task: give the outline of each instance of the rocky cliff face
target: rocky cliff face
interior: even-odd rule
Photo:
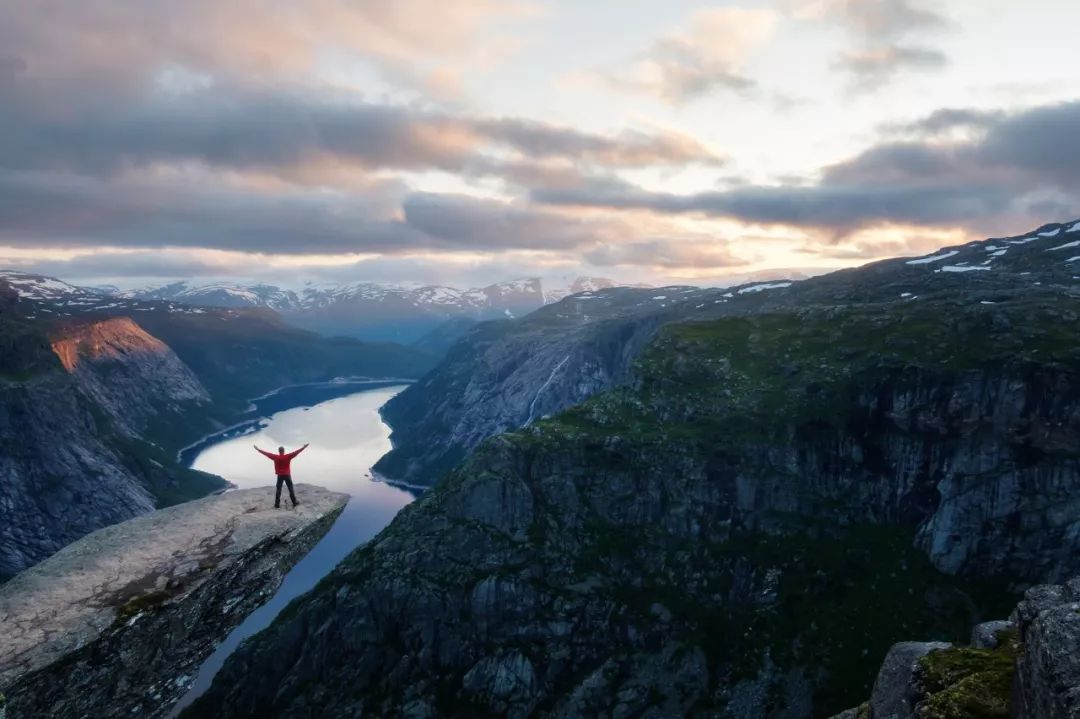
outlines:
[[[166,346],[126,318],[54,326],[50,338],[46,329],[17,315],[13,301],[0,319],[4,335],[21,338],[4,354],[9,370],[0,377],[0,472],[4,485],[0,500],[5,520],[0,528],[0,578],[7,578],[89,532],[183,498],[198,496],[225,485],[221,480],[175,466],[170,452],[151,443],[172,431],[169,424],[198,420],[192,432],[205,425],[209,396],[191,372]]]
[[[880,305],[899,308],[906,304],[932,302],[946,294],[961,298],[957,304],[996,303],[1031,293],[1072,292],[1075,282],[1072,248],[1080,234],[1080,223],[1050,224],[1024,236],[975,242],[920,258],[894,260],[798,282],[779,281],[750,284],[723,290],[664,288],[652,290],[600,289],[573,296],[517,321],[481,327],[466,336],[433,371],[386,406],[383,416],[394,429],[394,450],[376,466],[384,476],[427,485],[437,480],[488,436],[525,426],[538,418],[573,405],[598,392],[626,382],[630,364],[660,326],[671,323],[794,310],[804,307]],[[1018,327],[1011,337],[1020,340],[1024,330]]]
[[[249,399],[288,384],[358,375],[418,376],[432,363],[429,357],[406,348],[343,340],[326,340],[285,325],[272,312],[220,310],[186,307],[165,301],[143,302],[121,300],[44,277],[0,272],[0,476],[4,488],[0,495],[0,582],[95,529],[222,488],[225,481],[177,465],[177,450],[247,411]]]
[[[58,328],[51,337],[53,350],[83,393],[111,416],[117,428],[130,436],[141,437],[150,423],[176,421],[194,409],[211,404],[209,394],[192,372],[167,345],[149,334],[129,318],[111,318],[100,321],[79,323]]]
[[[573,405],[626,379],[631,361],[661,325],[718,295],[719,291],[680,287],[655,290],[620,288],[580,294],[544,308],[519,321],[485,323],[466,333],[435,370],[391,400],[381,412],[393,429],[394,449],[377,463],[375,470],[389,478],[416,484],[432,484],[488,437],[533,423],[547,415]]]
[[[803,717],[842,709],[869,695],[874,668],[893,641],[913,635],[960,641],[973,623],[1007,612],[1009,581],[1039,581],[1078,573],[1080,410],[1079,343],[1072,329],[1080,299],[1058,287],[998,295],[994,305],[971,300],[969,288],[948,286],[930,301],[776,309],[666,327],[639,357],[628,383],[560,414],[488,442],[282,619],[235,654],[197,710],[217,716],[672,716]]]
[[[272,488],[229,492],[149,514],[92,533],[0,587],[0,615],[6,619],[4,637],[0,645],[0,686],[10,717],[164,716],[193,680],[198,666],[231,629],[275,591],[290,568],[322,537],[344,506],[347,496],[300,484],[303,503],[295,510],[272,510]]]
[[[0,526],[0,578],[7,578],[93,530],[152,510],[156,502],[143,478],[127,464],[106,421],[66,374],[60,369],[19,383],[0,383],[0,475],[3,479],[0,507],[4,519]]]
[[[1023,719],[1074,719],[1080,715],[1080,578],[1075,578],[1062,586],[1041,586],[1030,589],[1011,617],[1017,629],[1017,639],[1021,647],[1012,686],[1012,700],[1016,710],[1014,715]]]

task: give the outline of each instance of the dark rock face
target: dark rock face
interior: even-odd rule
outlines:
[[[1080,577],[1062,586],[1037,586],[1028,591],[1013,616],[1019,630],[1019,638],[1024,651],[1018,661],[1014,689],[1015,715],[1026,719],[1074,719],[1080,716]]]
[[[999,587],[995,606],[979,606],[994,590],[977,581],[998,575],[1031,581],[1080,571],[1073,497],[1080,491],[1075,439],[1080,431],[1080,379],[1071,368],[1080,346],[1060,317],[1077,299],[1026,299],[996,306],[929,304],[898,311],[890,307],[811,308],[667,326],[638,358],[631,382],[570,410],[488,442],[282,619],[235,654],[196,709],[211,716],[396,716],[406,707],[440,716],[807,716],[838,710],[870,695],[872,668],[894,642],[910,635],[962,642],[974,623],[1003,614],[1014,600]],[[993,329],[999,317],[1025,327],[1030,336],[1019,349]]]
[[[17,384],[0,384],[0,464],[3,485],[0,494],[0,511],[5,519],[0,524],[0,579],[18,573],[92,530],[153,510],[155,501],[139,475],[126,466],[123,458],[109,441],[113,434],[104,427],[92,404],[78,391],[76,384],[58,370],[47,375]]]
[[[91,531],[149,511],[184,492],[176,487],[187,483],[197,496],[224,485],[222,481],[177,468],[168,453],[143,440],[152,426],[161,427],[203,411],[210,398],[192,373],[169,348],[126,318],[70,325],[51,337],[52,356],[38,355],[32,372],[25,371],[15,380],[0,379],[0,477],[4,478],[0,501],[5,520],[0,527],[0,579],[15,574]],[[12,318],[9,323],[50,346],[35,329]],[[31,343],[19,353],[24,356],[37,346]]]
[[[1045,226],[1025,236],[976,242],[913,260],[894,260],[797,282],[764,282],[716,291],[677,287],[651,289],[603,288],[566,298],[520,320],[484,325],[467,334],[429,374],[386,406],[383,416],[394,429],[394,449],[375,468],[388,478],[429,485],[442,477],[486,438],[521,427],[627,381],[631,363],[661,326],[672,323],[777,311],[792,312],[804,307],[890,305],[901,311],[905,304],[935,303],[950,292],[957,301],[941,305],[944,312],[984,303],[988,306],[1018,297],[1070,293],[1075,283],[1065,248],[1080,234],[1080,222]],[[1012,332],[1010,342],[1023,341],[1025,329],[1000,316],[993,327],[999,334]],[[919,344],[918,336],[903,340]]]
[[[867,719],[953,719],[1012,716],[1017,719],[1074,719],[1080,716],[1080,578],[1075,578],[1063,585],[1039,585],[1029,589],[1008,620],[985,622],[973,628],[970,646],[950,648],[948,644],[908,642],[896,645],[887,656],[876,681]],[[854,709],[835,718],[857,717]]]
[[[348,497],[306,485],[297,486],[304,503],[295,511],[273,511],[272,488],[229,492],[146,515],[90,534],[0,587],[0,615],[5,616],[5,636],[0,645],[0,690],[13,717],[161,717],[186,692],[201,662],[228,633],[277,589],[286,573],[324,535],[342,509]]]
[[[875,681],[874,688],[870,702],[870,716],[876,719],[911,719],[914,714],[915,705],[919,697],[914,688],[914,677],[918,660],[932,651],[948,649],[952,646],[948,643],[934,642],[904,642],[893,646],[887,655]]]
[[[576,295],[539,310],[523,320],[486,323],[467,332],[433,371],[393,399],[383,409],[383,417],[393,428],[394,449],[376,464],[375,470],[391,479],[425,485],[433,483],[462,460],[467,453],[491,436],[525,426],[627,380],[632,361],[660,327],[688,310],[721,295],[720,291],[680,287],[655,289],[616,288]]]

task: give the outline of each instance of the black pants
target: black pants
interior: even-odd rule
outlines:
[[[277,479],[275,501],[275,508],[279,508],[280,504],[281,492],[283,483],[287,485],[290,498],[294,507],[297,505],[297,501],[294,492],[291,475],[277,475]]]

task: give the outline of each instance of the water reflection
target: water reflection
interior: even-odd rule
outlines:
[[[318,545],[289,572],[278,592],[231,633],[202,666],[191,690],[173,710],[173,716],[205,690],[222,664],[243,639],[265,628],[289,601],[310,589],[353,549],[373,537],[394,518],[398,511],[415,498],[409,492],[371,479],[370,468],[390,448],[389,429],[378,416],[378,408],[405,387],[401,385],[379,388],[277,413],[240,436],[231,436],[204,448],[191,463],[194,468],[223,476],[239,488],[274,485],[273,462],[254,451],[253,444],[272,451],[283,445],[288,452],[308,442],[311,447],[292,462],[293,483],[315,484],[352,495],[340,518]],[[303,502],[303,487],[297,487],[298,501]]]

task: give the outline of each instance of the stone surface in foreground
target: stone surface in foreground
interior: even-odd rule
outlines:
[[[7,696],[7,717],[160,716],[187,690],[201,662],[232,629],[273,594],[290,568],[327,532],[349,497],[309,485],[298,485],[299,508],[273,510],[273,487],[229,492],[171,507],[93,532],[0,587],[0,614],[4,629],[0,644],[0,691]]]

